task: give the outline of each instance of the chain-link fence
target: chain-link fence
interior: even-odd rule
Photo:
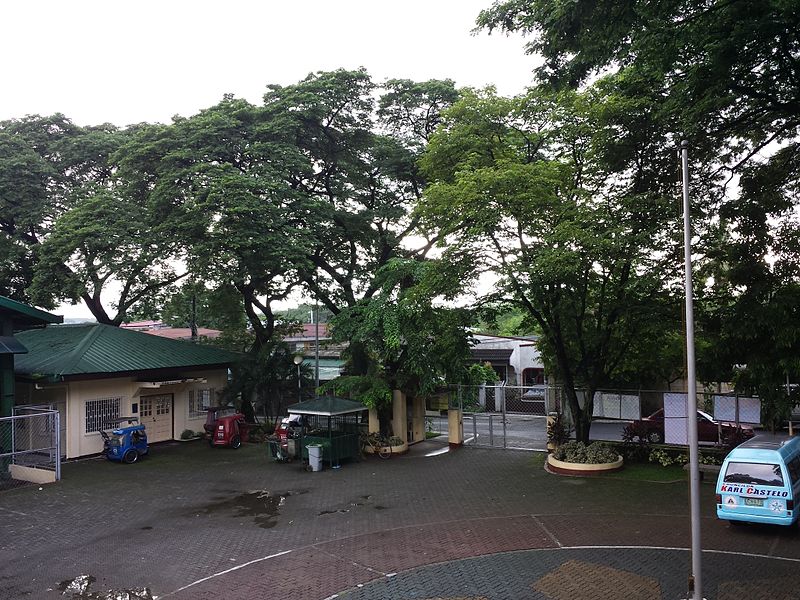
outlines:
[[[7,489],[30,483],[46,483],[60,480],[61,457],[59,433],[60,425],[60,416],[58,411],[46,406],[19,406],[14,409],[14,416],[0,418],[0,489]]]

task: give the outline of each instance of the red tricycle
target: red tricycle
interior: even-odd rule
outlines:
[[[208,410],[207,420],[204,426],[205,430],[210,434],[209,444],[212,446],[227,446],[235,449],[240,447],[249,430],[249,426],[245,421],[244,415],[230,407],[216,407]]]

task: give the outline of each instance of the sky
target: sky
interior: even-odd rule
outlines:
[[[81,126],[108,122],[121,126],[143,122],[169,122],[175,114],[187,117],[220,101],[226,92],[259,104],[268,84],[291,85],[314,71],[365,67],[377,83],[389,78],[428,79],[453,79],[458,86],[482,87],[493,84],[502,95],[520,94],[530,83],[536,60],[525,54],[522,37],[472,32],[477,14],[491,5],[491,0],[288,0],[227,0],[223,2],[172,0],[6,0],[0,4],[0,21],[4,29],[0,41],[0,56],[4,56],[0,94],[0,120],[61,112]],[[91,316],[86,307],[64,305],[54,312],[70,318]]]
[[[226,92],[259,103],[267,84],[292,84],[314,71],[366,67],[376,82],[392,77],[419,80],[452,78],[460,86],[480,87],[494,83],[502,94],[520,93],[530,82],[534,59],[524,54],[522,38],[471,33],[478,13],[491,5],[491,0],[327,0],[228,0],[221,2],[170,0],[102,0],[8,0],[0,4],[0,20],[3,24],[0,48],[4,61],[0,99],[0,119],[61,112],[82,126],[110,122],[120,126],[141,122],[169,122],[174,115],[189,116],[218,102]]]

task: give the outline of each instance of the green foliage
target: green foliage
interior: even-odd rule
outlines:
[[[469,386],[475,386],[487,383],[494,383],[498,381],[499,377],[496,372],[489,363],[484,363],[482,364],[472,364],[467,368],[465,377],[462,383]]]
[[[557,459],[565,462],[585,464],[601,464],[614,462],[618,460],[618,454],[604,443],[597,442],[587,445],[579,441],[573,441],[560,445],[553,453],[553,457]]]
[[[694,227],[700,238],[695,246],[697,278],[698,375],[709,382],[737,381],[737,390],[762,396],[766,422],[775,427],[798,400],[781,391],[787,375],[795,382],[800,375],[797,316],[800,303],[800,237],[797,216],[800,180],[800,119],[796,101],[800,94],[800,69],[795,41],[800,19],[795,3],[778,0],[742,0],[731,2],[624,0],[617,2],[562,2],[558,0],[499,0],[478,16],[478,27],[533,34],[528,50],[546,58],[538,73],[539,81],[560,89],[577,88],[600,72],[611,73],[598,83],[614,93],[615,103],[629,115],[625,120],[639,119],[642,112],[630,109],[648,102],[657,140],[665,132],[680,132],[690,143]],[[665,183],[674,179],[675,162],[653,177]],[[622,156],[629,136],[620,136]]]
[[[99,322],[119,325],[127,313],[159,289],[177,280],[171,263],[180,253],[147,205],[131,194],[124,181],[119,178],[114,154],[133,134],[134,129],[120,130],[110,125],[78,127],[61,114],[46,117],[32,116],[0,123],[0,254],[10,277],[2,277],[4,290],[49,309],[60,301],[84,302]],[[116,297],[108,298],[110,290],[119,291]],[[117,313],[108,313],[109,306]]]
[[[599,387],[625,380],[628,385],[640,384],[654,376],[640,367],[662,354],[659,337],[672,330],[681,313],[668,294],[668,286],[680,272],[680,263],[671,259],[675,241],[669,233],[674,217],[666,187],[653,184],[658,166],[665,161],[665,143],[654,135],[647,105],[621,108],[613,91],[598,86],[583,93],[554,94],[537,91],[513,99],[498,97],[492,90],[468,91],[443,116],[442,126],[432,138],[421,164],[431,181],[418,213],[427,227],[437,228],[447,240],[444,259],[460,264],[471,261],[475,271],[490,270],[498,278],[494,292],[481,300],[502,314],[510,308],[524,312],[523,323],[533,323],[541,332],[538,345],[549,371],[564,385],[579,439],[587,441],[593,406],[580,407],[575,388],[587,389],[589,399]],[[635,144],[636,151],[616,152],[620,136]],[[622,118],[624,111],[635,109],[637,118]]]
[[[470,311],[438,305],[437,298],[450,298],[459,291],[461,283],[457,274],[452,271],[444,271],[438,262],[394,259],[378,272],[377,279],[380,284],[379,291],[371,298],[343,311],[332,320],[334,341],[347,341],[361,349],[368,363],[375,365],[366,375],[371,379],[382,379],[388,389],[399,389],[412,396],[428,396],[447,381],[460,381],[465,376],[470,337],[468,330],[472,317]],[[366,389],[381,389],[371,383]]]
[[[192,439],[196,437],[196,435],[194,431],[189,429],[185,429],[180,435],[180,439],[185,440],[187,440]]]
[[[384,408],[391,405],[392,392],[385,380],[375,375],[353,375],[349,376],[341,376],[332,381],[326,383],[321,386],[322,393],[331,391],[337,396],[356,399],[370,408],[377,409]]]
[[[689,461],[689,456],[687,452],[673,449],[653,449],[649,455],[649,462],[653,463],[657,463],[665,467],[673,465],[685,466]],[[712,453],[699,453],[698,458],[699,464],[710,465],[721,465],[725,457]]]

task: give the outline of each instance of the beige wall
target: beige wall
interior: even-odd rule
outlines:
[[[121,398],[120,409],[120,416],[132,415],[132,404],[140,404],[140,396],[173,394],[173,417],[172,438],[177,439],[184,430],[202,431],[205,420],[205,413],[193,417],[189,415],[189,390],[213,389],[215,398],[227,383],[227,369],[211,371],[196,371],[184,373],[182,378],[204,378],[206,382],[194,382],[169,385],[150,386],[137,381],[134,377],[76,381],[51,386],[43,385],[43,389],[36,389],[30,385],[30,403],[44,403],[55,402],[55,395],[65,399],[66,414],[62,416],[66,423],[66,458],[74,458],[101,452],[103,447],[102,438],[99,432],[86,433],[86,402],[103,398]]]

